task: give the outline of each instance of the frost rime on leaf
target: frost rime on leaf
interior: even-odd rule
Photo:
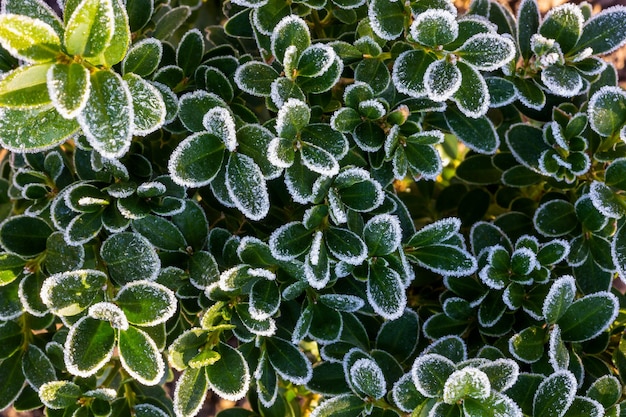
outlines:
[[[236,129],[234,121],[229,111],[221,107],[217,107],[209,110],[203,117],[202,121],[203,125],[208,132],[222,139],[228,151],[233,152],[237,146]]]

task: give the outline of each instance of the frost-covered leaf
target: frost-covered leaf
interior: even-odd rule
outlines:
[[[607,329],[616,318],[619,304],[616,296],[611,293],[602,291],[596,293],[590,294],[573,302],[557,321],[561,329],[563,341],[571,342],[581,342],[594,338]]]
[[[230,108],[223,99],[217,95],[203,90],[197,90],[181,95],[179,102],[178,117],[186,129],[192,132],[201,132],[206,130],[203,123],[205,114],[214,108],[219,107],[227,109]]]
[[[475,152],[492,155],[500,145],[500,140],[498,134],[492,121],[485,116],[474,118],[469,118],[461,111],[451,108],[445,112],[445,119],[451,131],[464,143]]]
[[[50,98],[54,104],[55,108],[61,115],[67,119],[73,118],[79,114],[86,104],[90,91],[90,86],[89,71],[82,65],[75,63],[70,64],[56,64],[51,67],[47,74],[47,87]]]
[[[404,32],[405,14],[404,4],[393,0],[375,0],[368,3],[368,16],[371,27],[375,34],[386,40],[392,40],[397,38]]]
[[[360,265],[367,258],[367,247],[361,238],[355,233],[350,230],[331,226],[326,231],[324,236],[326,245],[331,254],[339,260],[347,263],[351,265]]]
[[[51,235],[53,231],[46,221],[38,217],[23,215],[10,217],[0,224],[0,243],[5,250],[11,253],[27,258],[31,258],[45,250],[47,238]]]
[[[220,359],[212,365],[205,367],[208,384],[211,389],[221,397],[230,401],[236,401],[244,397],[249,388],[250,380],[250,371],[248,365],[243,356],[238,350],[222,342],[215,347],[216,352],[220,355]]]
[[[603,136],[608,136],[618,131],[626,122],[626,92],[618,87],[604,86],[594,93],[589,102],[588,112],[590,126],[594,131]]]
[[[115,331],[108,321],[99,320],[88,316],[85,316],[80,319],[70,328],[64,347],[64,361],[68,371],[74,375],[84,377],[88,377],[96,373],[109,361],[112,356],[115,345]]]
[[[535,326],[531,326],[524,329],[520,332],[512,336],[509,340],[509,351],[516,359],[526,363],[533,363],[539,360],[543,356],[544,350],[544,343],[545,331]]]
[[[65,48],[70,55],[77,55],[87,57],[95,57],[102,53],[109,45],[115,29],[115,20],[112,0],[83,0],[77,4],[71,15],[66,17],[67,21],[65,31],[64,42]]]
[[[573,374],[569,371],[560,371],[551,375],[540,384],[535,394],[533,402],[534,416],[541,417],[562,417],[573,402],[577,387],[577,381]]]
[[[8,0],[3,2],[2,13],[26,16],[43,21],[52,27],[60,36],[63,32],[63,23],[55,11],[46,3],[42,0]]]
[[[416,263],[420,266],[439,274],[445,275],[458,276],[469,275],[476,271],[477,267],[477,261],[469,252],[456,246],[445,244],[432,244],[434,245],[425,246],[406,254],[410,261]]]
[[[411,373],[407,373],[394,383],[391,393],[394,402],[403,412],[410,412],[419,406],[425,399],[423,395],[417,391],[411,377]]]
[[[7,108],[14,109],[25,109],[36,108],[45,105],[50,104],[51,100],[46,87],[48,69],[53,65],[49,63],[39,64],[19,67],[3,75],[3,77],[0,81],[0,105]]]
[[[403,283],[400,276],[396,271],[378,262],[370,265],[367,284],[367,297],[370,304],[376,313],[389,320],[393,320],[399,318],[403,313],[407,303],[407,299]]]
[[[584,21],[584,17],[580,8],[576,5],[570,3],[566,3],[552,8],[545,16],[539,28],[539,33],[545,37],[556,41],[564,53],[568,53],[577,42],[582,32]]]
[[[443,242],[448,240],[458,233],[461,226],[461,221],[457,218],[451,217],[449,218],[441,219],[426,226],[425,226],[415,233],[408,241],[406,245],[412,247],[420,247]]]
[[[531,56],[533,52],[531,48],[531,37],[536,34],[539,28],[540,18],[539,6],[536,0],[523,0],[519,6],[517,14],[517,43],[523,59],[528,60]]]
[[[365,405],[362,399],[351,394],[343,394],[331,398],[325,401],[315,408],[311,414],[311,417],[349,417],[359,415],[364,410]]]
[[[327,150],[312,144],[303,141],[300,148],[302,164],[312,171],[327,177],[335,176],[339,171],[339,165],[335,158]]]
[[[143,77],[149,76],[151,74],[157,69],[162,57],[163,51],[162,43],[158,39],[152,38],[146,38],[132,45],[122,63],[122,71],[124,74],[133,73]]]
[[[192,11],[190,7],[186,5],[180,5],[180,6],[171,8],[161,15],[159,19],[155,23],[154,32],[153,30],[152,37],[164,40],[170,37],[187,19],[191,15]]]
[[[16,57],[30,63],[39,62],[48,62],[54,60],[61,50],[60,38],[53,28],[48,24],[38,19],[26,16],[14,14],[2,14],[0,17],[0,43],[2,47]]]
[[[428,66],[436,60],[421,50],[410,50],[401,53],[395,61],[392,70],[392,80],[396,89],[400,92],[416,98],[421,98],[426,96],[426,92],[424,82],[425,73]]]
[[[264,63],[256,61],[250,61],[238,67],[234,76],[234,80],[237,86],[246,93],[256,96],[263,97],[270,97],[272,84],[279,76],[278,72],[270,66]]]
[[[609,408],[618,402],[622,390],[622,386],[618,379],[612,375],[603,375],[593,382],[587,391],[586,395],[591,399],[597,401],[605,408]]]
[[[278,136],[289,139],[293,138],[308,124],[311,116],[311,111],[308,105],[303,101],[296,99],[288,99],[279,110],[276,119],[276,131]]]
[[[439,9],[431,9],[419,14],[413,22],[410,29],[411,36],[418,42],[426,46],[434,47],[438,45],[445,45],[455,40],[458,35],[458,24],[454,15],[447,10]]]
[[[41,291],[41,299],[53,313],[62,316],[73,316],[83,311],[97,299],[98,294],[102,293],[102,288],[106,282],[107,276],[103,272],[95,270],[78,270],[58,273],[50,276],[44,281]]]
[[[402,233],[400,223],[397,217],[386,214],[380,214],[369,220],[364,227],[363,234],[369,254],[376,256],[388,255],[397,249],[401,245]]]
[[[139,280],[147,280],[151,281],[157,278],[161,263],[155,249],[149,241],[144,237],[136,233],[124,232],[112,235],[102,244],[100,252],[101,257],[107,264],[108,270],[111,278],[119,284],[124,284]]]
[[[515,417],[522,417],[522,412],[519,406],[507,396],[496,391],[492,391],[486,399],[478,400],[471,398],[466,399],[463,403],[463,411],[466,417],[496,417],[500,416]]]
[[[306,252],[310,246],[312,241],[312,231],[308,230],[301,222],[291,222],[281,226],[272,233],[269,240],[269,246],[272,254],[276,259],[286,261],[291,260]]]
[[[626,17],[626,7],[621,5],[605,9],[586,21],[583,27],[583,31],[571,53],[579,52],[591,48],[594,54],[599,55],[609,53],[623,45],[626,41],[626,28],[621,24]]]
[[[133,114],[133,135],[145,136],[159,129],[164,123],[167,111],[165,103],[159,90],[151,84],[135,74],[127,74],[123,77],[132,98]]]
[[[482,370],[469,366],[461,369],[457,370],[450,374],[445,383],[443,393],[443,401],[448,404],[455,404],[459,401],[463,400],[467,398],[472,398],[480,400],[486,399],[490,395],[491,389],[491,385],[488,377]]]
[[[519,375],[519,365],[514,360],[506,358],[501,358],[477,367],[488,376],[492,389],[501,392],[506,391],[516,383]]]
[[[574,206],[570,203],[564,200],[557,199],[551,200],[539,206],[536,212],[533,220],[536,228],[542,235],[553,237],[562,236],[573,231],[578,224],[578,220],[576,216]]]
[[[299,57],[297,65],[297,76],[308,77],[316,77],[320,76],[330,69],[337,55],[334,49],[324,44],[314,44],[305,49]]]
[[[411,371],[412,378],[416,388],[422,395],[431,398],[441,398],[443,395],[447,379],[455,372],[455,366],[453,362],[447,358],[438,354],[430,353],[418,357],[414,362]]]
[[[577,70],[571,67],[563,65],[556,64],[544,69],[541,73],[541,79],[544,84],[553,94],[564,97],[572,97],[580,94],[583,87],[583,79]]]
[[[206,132],[219,138],[223,141],[227,151],[234,152],[237,146],[237,133],[235,123],[229,111],[222,107],[216,107],[211,109],[203,116],[202,123],[206,131]]]
[[[68,408],[75,404],[82,394],[82,390],[78,385],[71,381],[61,380],[54,380],[46,383],[41,386],[38,393],[43,404],[47,407],[54,410]]]
[[[173,316],[176,311],[177,304],[175,295],[171,290],[164,286],[153,282],[139,280],[141,281],[134,281],[122,287],[115,298],[115,302],[124,312],[127,318],[130,323],[142,326],[153,326],[164,322]]]
[[[376,180],[371,177],[369,172],[361,168],[352,167],[341,171],[334,179],[333,185],[342,203],[349,208],[355,211],[362,212],[368,212],[380,206],[383,202],[385,196],[381,186]]]
[[[97,61],[102,64],[111,67],[122,61],[128,50],[131,40],[131,33],[129,25],[129,18],[126,7],[126,3],[123,3],[122,0],[112,0],[113,10],[114,28],[112,37],[108,45]]]
[[[173,397],[174,402],[173,406],[177,417],[191,417],[196,415],[202,406],[205,400],[207,394],[208,386],[207,375],[203,366],[198,368],[188,368],[182,373],[177,382]]]
[[[576,284],[574,279],[572,276],[566,275],[556,280],[552,285],[545,299],[542,311],[547,323],[552,324],[556,323],[569,307],[574,300],[576,293]]]
[[[49,382],[57,379],[55,369],[52,363],[43,351],[34,344],[30,344],[26,350],[22,358],[22,371],[27,381],[33,389],[38,390],[45,384]]]
[[[158,384],[165,372],[165,367],[164,362],[156,344],[148,334],[142,330],[130,326],[128,329],[119,331],[118,342],[118,348],[120,357],[120,361],[124,369],[135,379],[142,384],[150,386]]]
[[[312,378],[312,368],[310,363],[306,356],[295,346],[289,342],[278,337],[266,338],[267,347],[266,352],[268,359],[279,375],[284,379],[295,384],[302,385],[307,383]]]
[[[281,63],[286,57],[286,52],[290,46],[295,46],[298,56],[311,44],[311,37],[308,26],[304,20],[298,16],[294,15],[290,15],[285,17],[277,24],[272,33],[271,38],[271,49],[273,56]]]
[[[457,66],[461,73],[462,81],[458,90],[454,93],[453,98],[462,113],[469,118],[477,118],[484,115],[487,111],[489,106],[489,92],[485,81],[482,75],[472,66],[460,61]]]
[[[229,158],[226,169],[226,186],[228,190],[229,196],[237,208],[248,218],[252,220],[260,220],[266,216],[270,208],[269,197],[265,180],[263,174],[252,158],[241,153],[232,153]]]
[[[187,187],[201,187],[209,184],[219,172],[224,157],[225,149],[224,142],[217,136],[204,132],[200,132],[192,135],[183,140],[172,153],[169,160],[168,167],[172,180],[178,184]]]
[[[183,69],[184,74],[191,75],[202,61],[202,58],[204,54],[204,37],[200,30],[196,28],[187,31],[182,37],[176,50],[176,64]]]
[[[323,236],[321,230],[314,233],[311,244],[311,248],[305,259],[304,270],[306,279],[310,286],[317,289],[323,289],[330,280],[330,262],[325,243],[324,245]]]
[[[516,160],[526,167],[536,172],[540,172],[539,166],[538,162],[544,152],[550,147],[545,143],[541,129],[525,124],[520,123],[512,125],[510,129],[506,132],[506,141],[512,153]]]
[[[375,399],[379,399],[383,397],[387,391],[385,377],[382,370],[374,360],[367,358],[360,358],[350,368],[350,378],[351,382],[358,392],[362,393],[366,396]]]
[[[461,74],[457,66],[445,59],[441,59],[429,65],[424,74],[424,85],[427,96],[432,100],[438,102],[443,102],[450,98],[457,90],[460,86],[462,81]]]
[[[111,159],[120,157],[128,151],[132,138],[133,114],[132,97],[128,88],[120,76],[113,72],[105,70],[93,72],[90,79],[91,89],[86,105],[78,115],[77,119],[91,146],[103,156]]]
[[[491,33],[479,33],[468,39],[460,48],[455,51],[461,58],[479,70],[484,71],[493,71],[503,66],[515,56],[515,46],[512,40],[503,36]]]
[[[79,127],[75,120],[68,120],[64,118],[51,106],[26,110],[19,110],[0,108],[0,144],[5,148],[13,152],[21,153],[40,152],[54,147],[68,139],[78,131]]]

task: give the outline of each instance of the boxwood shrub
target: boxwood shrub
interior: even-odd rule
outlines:
[[[626,97],[613,66],[601,57],[626,44],[626,6],[616,6],[597,12],[587,2],[562,4],[542,15],[535,0],[522,0],[515,12],[493,0],[474,0],[467,10],[459,10],[448,0],[168,0],[64,0],[52,7],[40,0],[3,0],[0,21],[0,142],[3,148],[0,170],[0,409],[44,410],[47,417],[193,417],[213,394],[241,405],[219,412],[219,417],[285,416],[382,417],[617,417],[625,415],[626,349],[623,285],[626,279]]]

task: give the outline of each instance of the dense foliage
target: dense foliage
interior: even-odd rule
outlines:
[[[617,289],[626,279],[626,92],[619,87],[615,69],[600,57],[626,44],[626,7],[616,6],[595,14],[587,3],[559,5],[541,17],[536,0],[523,0],[515,14],[494,0],[474,0],[463,14],[447,0],[233,0],[223,3],[198,0],[65,0],[61,17],[41,0],[4,0],[0,17],[0,142],[5,150],[0,179],[0,408],[43,409],[48,417],[195,416],[210,392],[229,400],[248,399],[248,407],[221,411],[219,417],[335,416],[616,417],[626,414],[622,387],[626,384],[626,299]]]

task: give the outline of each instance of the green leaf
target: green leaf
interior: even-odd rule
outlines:
[[[201,32],[197,29],[191,29],[183,35],[178,45],[176,52],[176,61],[178,66],[182,68],[185,75],[191,75],[196,69],[201,62],[204,54],[204,38]]]
[[[161,16],[156,23],[152,36],[158,39],[165,40],[172,36],[177,29],[188,19],[192,11],[188,6],[178,6],[171,9]]]
[[[450,98],[458,89],[461,83],[461,73],[456,65],[448,61],[444,58],[436,61],[429,65],[424,75],[425,81],[425,89],[429,99],[438,102],[443,102]]]
[[[165,366],[160,353],[154,341],[145,332],[130,325],[127,330],[120,329],[118,337],[118,347],[121,364],[128,374],[142,384],[149,386],[159,383],[165,372]]]
[[[374,217],[367,222],[364,228],[363,233],[364,238],[369,254],[375,256],[380,256],[387,255],[393,252],[400,246],[402,237],[402,232],[399,221],[397,217],[385,214],[381,214]]]
[[[41,293],[41,298],[48,308],[54,313],[61,316],[73,316],[83,311],[97,299],[98,295],[102,293],[102,286],[106,283],[107,277],[103,272],[95,270],[77,270],[79,271],[63,272],[52,275],[45,280],[42,286]]]
[[[55,108],[64,118],[69,119],[76,117],[82,110],[85,106],[90,93],[90,82],[88,69],[80,64],[73,63],[69,64],[54,64],[48,72],[48,91]]]
[[[27,381],[33,389],[40,390],[41,386],[51,381],[56,380],[56,374],[53,364],[43,351],[31,343],[22,357],[22,371]]]
[[[109,67],[117,64],[123,60],[128,50],[131,40],[131,36],[129,24],[129,17],[126,10],[126,3],[124,3],[120,0],[112,0],[114,19],[114,29],[113,34],[108,46],[102,54],[102,59],[104,64]]]
[[[256,61],[250,61],[238,67],[234,75],[234,80],[238,88],[251,95],[262,97],[269,97],[271,93],[271,86],[275,79],[279,78],[278,72],[270,66],[264,63]]]
[[[419,248],[407,254],[408,259],[420,266],[442,275],[458,276],[469,275],[476,271],[477,267],[476,259],[468,252],[456,246],[445,244],[434,244]]]
[[[39,396],[44,405],[51,409],[61,409],[68,408],[76,404],[79,398],[82,394],[82,390],[78,385],[71,381],[61,380],[57,380],[53,381],[50,381],[42,385],[39,390]]]
[[[371,87],[375,94],[380,94],[388,88],[391,80],[387,65],[381,59],[368,58],[362,60],[355,69],[355,80],[359,82],[363,82],[367,84]]]
[[[209,225],[205,213],[200,206],[198,202],[188,200],[185,204],[184,210],[172,216],[172,221],[182,233],[187,244],[193,248],[195,253],[196,252],[203,248],[208,238]]]
[[[402,280],[398,272],[384,265],[380,262],[370,264],[367,283],[367,298],[369,303],[376,313],[388,320],[394,320],[402,316],[407,303],[407,299]]]
[[[22,66],[6,74],[0,81],[0,105],[13,109],[28,109],[42,106],[50,103],[51,99],[46,86],[48,69],[52,66],[50,63]]]
[[[556,64],[544,69],[541,73],[541,79],[543,83],[553,94],[564,97],[572,97],[580,94],[583,87],[583,80],[579,72],[575,69],[564,65]]]
[[[223,141],[215,135],[204,132],[200,132],[192,135],[183,140],[172,153],[168,164],[168,168],[173,181],[180,185],[188,187],[201,187],[209,184],[215,177],[218,173],[221,166],[224,155],[225,146]]]
[[[523,0],[519,6],[517,16],[517,43],[523,59],[527,60],[532,56],[533,52],[531,48],[531,37],[536,34],[539,28],[540,18],[539,8],[536,0]]]
[[[545,299],[542,310],[545,319],[548,324],[555,324],[563,315],[571,305],[576,294],[576,283],[573,277],[566,275],[556,280],[552,285],[548,294]]]
[[[351,417],[359,415],[363,412],[365,405],[362,399],[351,394],[341,394],[325,401],[321,404],[311,413],[311,417]]]
[[[273,30],[271,37],[271,50],[273,55],[280,63],[285,63],[286,55],[290,47],[295,47],[295,53],[297,58],[311,43],[311,36],[306,22],[301,18],[295,15],[289,15],[280,20]]]
[[[166,115],[166,105],[159,90],[154,86],[137,75],[133,74],[127,74],[123,77],[132,98],[133,114],[133,124],[132,135],[145,136],[157,130],[163,125]]]
[[[544,350],[544,346],[545,330],[535,326],[525,327],[521,332],[516,334],[509,339],[509,351],[516,359],[525,363],[533,363],[539,360],[543,356]]]
[[[574,205],[564,200],[556,199],[547,202],[539,206],[536,212],[533,220],[537,231],[545,236],[554,237],[563,236],[573,231],[578,225],[578,220],[576,216]]]
[[[26,16],[13,14],[2,14],[0,17],[0,43],[2,47],[16,57],[30,63],[40,63],[53,61],[61,52],[61,46],[59,36],[51,26],[41,20]]]
[[[172,291],[163,285],[148,281],[135,281],[123,286],[115,297],[115,302],[122,310],[126,316],[129,323],[141,326],[153,326],[165,322],[175,314],[177,305],[176,297]]]
[[[121,285],[140,280],[153,280],[157,277],[161,264],[155,249],[147,239],[137,233],[121,232],[110,236],[102,245],[100,251],[100,255],[107,265],[110,276],[115,282]]]
[[[404,4],[391,0],[375,0],[368,3],[368,17],[373,31],[380,37],[386,40],[392,40],[397,38],[403,33],[405,26],[404,27],[406,16]]]
[[[404,412],[410,412],[415,409],[421,404],[425,402],[426,398],[420,393],[416,389],[410,373],[407,373],[394,384],[392,391],[392,397],[395,404]]]
[[[569,3],[561,5],[555,7],[548,12],[545,17],[539,28],[539,33],[549,39],[554,39],[559,45],[563,53],[567,54],[576,44],[582,32],[584,20],[583,14],[578,6]],[[594,49],[594,54],[597,52]]]
[[[588,110],[590,126],[594,131],[603,136],[609,136],[619,131],[622,126],[626,123],[626,93],[620,87],[604,86],[594,93],[589,102],[589,108]]]
[[[6,251],[24,257],[32,257],[44,251],[46,247],[46,240],[51,234],[53,230],[45,221],[38,217],[23,215],[20,215],[9,218],[0,225],[0,243]]]
[[[349,372],[351,382],[357,391],[364,394],[366,396],[377,400],[383,397],[387,391],[385,378],[383,371],[377,363],[371,359],[367,358],[360,358],[350,368]]]
[[[445,384],[449,377],[455,370],[455,366],[453,362],[446,358],[438,354],[429,353],[418,357],[413,363],[411,371],[412,378],[416,388],[421,394],[429,398],[440,398],[443,396]]]
[[[311,364],[305,355],[295,346],[289,342],[279,337],[266,338],[266,353],[270,362],[280,376],[287,381],[291,382],[298,385],[304,385],[312,378],[312,369]]]
[[[226,168],[226,186],[228,190],[229,196],[237,208],[248,218],[252,220],[260,220],[266,216],[269,211],[270,205],[266,183],[261,170],[251,157],[234,151],[230,156]]]
[[[161,217],[152,215],[148,215],[140,219],[137,219],[132,222],[132,227],[134,231],[144,236],[157,248],[169,251],[176,251],[185,250],[187,244],[183,235],[179,229],[171,222]]]
[[[158,39],[152,38],[146,38],[132,45],[122,63],[122,74],[133,73],[143,77],[146,77],[153,73],[158,67],[163,55],[163,48],[162,44]]]
[[[567,411],[563,417],[599,417],[618,414],[611,414],[611,410],[607,410],[605,415],[605,410],[600,403],[589,398],[580,396],[576,396],[572,404]]]
[[[400,54],[394,63],[392,73],[393,84],[399,92],[403,93],[416,98],[421,98],[426,96],[426,92],[424,82],[425,73],[430,64],[436,60],[421,50],[410,50]]]
[[[385,196],[380,185],[376,180],[371,178],[369,172],[361,168],[347,168],[339,173],[334,180],[333,186],[342,203],[349,208],[358,212],[368,212],[380,206],[383,202]]]
[[[533,402],[534,416],[539,417],[562,417],[573,402],[577,387],[577,381],[573,374],[569,371],[560,371],[551,375],[540,384],[535,394]]]
[[[406,146],[404,148],[404,156],[409,167],[415,177],[422,177],[425,179],[436,179],[442,170],[442,163],[440,153],[431,145],[425,145],[413,142],[413,136],[407,138]]]
[[[498,184],[500,181],[501,175],[501,171],[494,166],[491,155],[473,155],[465,158],[457,168],[456,172],[456,176],[460,179],[468,183],[481,185]],[[472,119],[464,119],[468,121]]]
[[[311,245],[313,231],[309,230],[300,222],[291,222],[281,226],[272,233],[269,240],[269,245],[272,255],[277,259],[287,261],[291,260],[306,252]]]
[[[64,31],[63,24],[54,10],[46,3],[40,0],[6,0],[3,4],[3,13],[26,16],[43,21],[52,27],[60,37]]]
[[[244,397],[249,389],[250,377],[250,373],[248,365],[243,356],[239,351],[221,341],[215,348],[216,352],[220,355],[220,360],[209,366],[205,367],[208,383],[211,389],[221,397],[230,401],[236,401]]]
[[[133,116],[132,97],[128,88],[120,76],[113,72],[105,70],[93,72],[90,79],[92,87],[86,105],[78,116],[77,119],[90,145],[103,156],[109,158],[118,158],[125,154],[130,147],[132,138]]]
[[[455,17],[450,11],[441,9],[431,9],[419,14],[412,24],[410,30],[411,35],[415,40],[423,45],[433,47],[447,44],[455,40],[458,35],[458,24]]]
[[[510,129],[506,132],[506,141],[513,155],[517,161],[526,167],[536,172],[540,172],[538,160],[539,161],[541,156],[546,150],[550,149],[543,139],[543,134],[541,129],[525,124],[520,123],[512,125]]]
[[[204,123],[204,116],[211,110],[217,107],[227,109],[229,108],[222,98],[212,93],[209,93],[203,90],[196,90],[190,93],[187,93],[180,97],[179,104],[179,118],[186,129],[192,132],[201,132],[206,130]]]
[[[561,328],[562,340],[569,342],[580,342],[592,339],[607,329],[616,318],[619,304],[617,298],[610,292],[600,292],[590,294],[573,302],[557,322]]]
[[[173,397],[174,401],[173,406],[177,416],[184,417],[191,417],[196,415],[204,403],[207,394],[208,384],[206,372],[204,367],[198,368],[188,368],[183,372],[177,382]]]
[[[326,231],[324,236],[326,245],[330,252],[334,256],[339,260],[347,263],[351,265],[360,265],[367,258],[367,247],[361,238],[355,233],[349,230],[331,226]]]
[[[69,372],[77,376],[88,377],[97,373],[112,357],[115,345],[115,331],[109,322],[93,318],[88,316],[84,316],[75,323],[70,329],[64,346],[65,354],[65,364]]]
[[[275,282],[265,279],[261,279],[254,283],[250,291],[250,298],[249,311],[252,317],[259,320],[264,320],[274,315],[278,311],[281,302],[281,298],[279,289]]]
[[[9,253],[0,253],[0,286],[3,286],[9,284],[19,277],[23,271],[27,261],[19,256]]]
[[[317,77],[322,75],[329,70],[336,57],[336,52],[329,46],[322,44],[315,44],[308,47],[303,51],[298,60],[296,75],[303,77]]]
[[[626,7],[620,5],[604,10],[585,22],[581,36],[571,52],[572,54],[591,48],[594,54],[599,55],[612,52],[626,43],[626,29],[621,23],[626,17]]]
[[[67,21],[65,31],[64,42],[65,48],[70,55],[77,55],[87,57],[95,57],[102,53],[109,45],[111,41],[115,27],[115,18],[112,0],[82,0],[76,7]]]
[[[453,98],[460,110],[466,117],[475,119],[481,117],[487,112],[489,105],[489,94],[486,82],[481,74],[472,66],[461,61],[456,64],[461,73],[462,77],[462,81],[458,90],[454,93]]]
[[[458,218],[451,217],[447,218],[444,218],[423,227],[412,236],[405,245],[409,247],[421,247],[444,242],[452,238],[457,235],[461,226],[461,222]]]
[[[495,417],[500,416],[521,417],[522,413],[521,410],[517,404],[505,395],[493,390],[487,398],[479,400],[472,398],[466,398],[463,402],[463,407],[464,415],[468,417]]]
[[[467,40],[460,48],[455,51],[457,55],[477,69],[483,71],[493,71],[501,67],[514,58],[515,52],[515,46],[512,40],[503,36],[491,33],[478,33]]]
[[[604,408],[609,408],[618,402],[621,396],[622,386],[617,378],[611,375],[604,375],[594,381],[587,391],[587,397],[599,402]]]
[[[454,404],[465,399],[473,399],[484,400],[490,395],[491,387],[489,379],[485,373],[478,369],[471,366],[468,366],[461,369],[454,371],[447,379],[444,386],[443,397],[444,402],[448,404]]]
[[[27,110],[16,110],[4,108],[0,108],[0,143],[5,148],[16,153],[33,152],[39,152],[56,146],[68,139],[78,131],[79,127],[75,120],[65,120],[52,106]]]

